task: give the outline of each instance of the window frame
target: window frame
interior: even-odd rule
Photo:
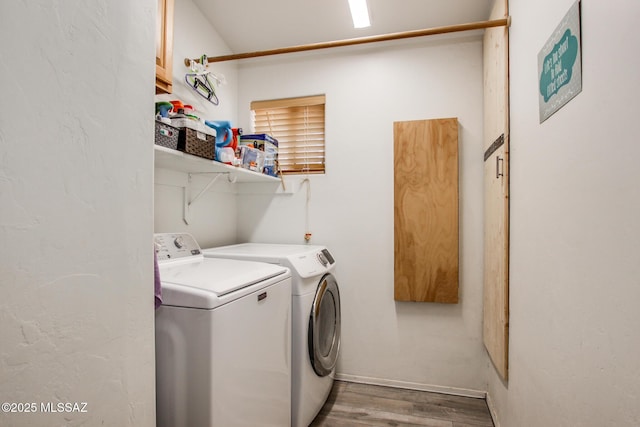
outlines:
[[[266,133],[279,141],[279,169],[282,174],[289,175],[312,174],[326,174],[326,140],[325,136],[326,118],[326,95],[314,95],[300,97],[255,101],[250,103],[252,126],[254,133]]]

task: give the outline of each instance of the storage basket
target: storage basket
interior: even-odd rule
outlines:
[[[178,144],[178,150],[182,151],[186,153],[201,157],[208,159],[213,160],[215,155],[215,137],[193,129],[187,128],[180,129]]]
[[[176,150],[178,146],[179,134],[180,133],[179,129],[165,123],[156,120],[155,125],[155,144],[161,146],[172,149]]]

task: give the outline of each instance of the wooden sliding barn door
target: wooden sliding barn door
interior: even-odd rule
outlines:
[[[458,236],[458,122],[456,118],[394,122],[394,298],[398,301],[413,301],[447,303],[458,303],[458,267],[459,261]]]
[[[508,34],[508,27],[485,29],[484,42],[484,227],[484,272],[483,311],[483,338],[484,344],[497,371],[504,380],[508,380],[509,302],[509,131]],[[495,0],[490,19],[502,18],[508,15],[508,0]]]

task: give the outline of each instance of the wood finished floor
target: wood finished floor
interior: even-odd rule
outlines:
[[[326,403],[310,427],[391,426],[471,427],[494,427],[487,405],[484,399],[448,395],[444,394],[346,382],[336,380]]]

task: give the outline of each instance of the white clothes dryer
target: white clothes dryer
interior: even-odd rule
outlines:
[[[322,407],[330,393],[335,375],[335,368],[339,352],[341,323],[339,290],[337,281],[334,275],[335,261],[326,247],[317,245],[296,245],[248,243],[202,250],[204,256],[209,257],[267,262],[289,268],[292,275],[292,407],[292,426],[297,427],[306,427],[311,423]]]
[[[188,233],[155,234],[163,303],[156,311],[156,385],[157,423],[158,427],[261,426],[283,427],[291,424],[291,274],[286,267],[257,262],[204,258],[198,244]]]

